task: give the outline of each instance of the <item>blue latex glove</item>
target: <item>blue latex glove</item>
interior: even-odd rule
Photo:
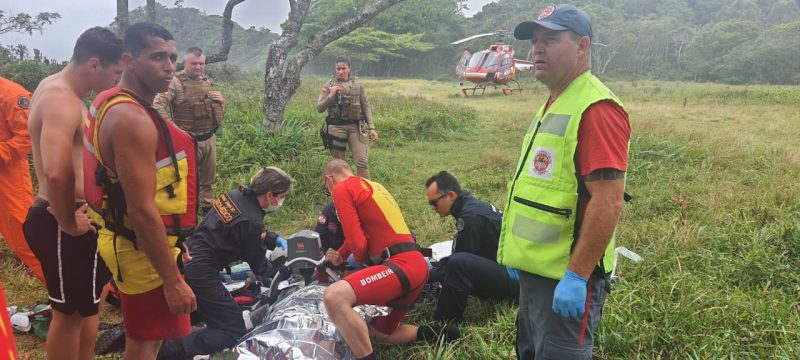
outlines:
[[[509,277],[514,280],[519,281],[519,274],[517,270],[513,268],[510,267],[506,267],[507,272]]]
[[[279,236],[276,239],[275,244],[276,242],[276,246],[278,246],[285,251],[287,250],[288,246],[288,244],[286,240]]]
[[[349,266],[355,269],[361,269],[365,267],[366,267],[366,265],[360,262],[359,262],[355,259],[353,254],[350,254],[347,260]]]
[[[574,317],[578,318],[584,314],[586,302],[588,280],[568,270],[558,284],[555,289],[552,308],[554,312],[564,317]]]
[[[430,260],[426,258],[425,260],[429,271],[430,270],[433,268],[432,264]]]

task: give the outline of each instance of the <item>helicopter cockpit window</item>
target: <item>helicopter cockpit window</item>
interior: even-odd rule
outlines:
[[[501,66],[507,66],[510,62],[510,57],[508,55],[504,55],[502,60],[501,62]]]
[[[471,57],[467,66],[468,68],[472,68],[477,67],[480,63],[480,61],[484,53],[480,52],[474,53]]]
[[[493,67],[497,66],[498,62],[498,54],[496,53],[489,53],[483,62],[482,67],[488,68],[489,67]]]

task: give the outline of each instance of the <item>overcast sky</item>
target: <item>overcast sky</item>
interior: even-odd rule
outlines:
[[[5,45],[21,43],[26,45],[32,53],[33,48],[40,49],[46,57],[65,61],[71,56],[72,48],[77,37],[86,29],[93,26],[108,26],[113,20],[116,14],[116,0],[69,0],[7,1],[3,0],[0,9],[9,14],[24,12],[34,15],[46,11],[59,13],[61,17],[52,25],[45,27],[43,34],[35,33],[31,36],[19,34],[8,34],[0,35],[0,43]],[[275,32],[280,32],[280,24],[288,17],[289,3],[285,0],[250,0],[237,5],[233,13],[233,20],[245,27],[265,27]],[[227,0],[185,0],[182,6],[198,8],[207,13],[222,15]],[[480,10],[482,6],[494,0],[468,0],[468,16]],[[145,5],[145,0],[129,0],[129,8],[133,9]],[[174,7],[174,0],[157,0],[162,4],[169,7]]]

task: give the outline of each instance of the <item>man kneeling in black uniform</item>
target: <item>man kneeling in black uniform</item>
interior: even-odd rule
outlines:
[[[186,242],[191,259],[184,264],[185,279],[197,297],[197,311],[193,314],[206,324],[207,328],[192,333],[182,338],[166,340],[158,355],[158,359],[191,359],[194,355],[210,354],[234,346],[247,331],[240,306],[219,280],[218,272],[234,261],[246,261],[258,279],[264,282],[273,268],[266,257],[267,248],[273,251],[278,241],[274,234],[262,240],[265,213],[277,210],[292,187],[293,179],[281,169],[274,167],[264,167],[252,178],[248,186],[228,192],[214,201],[212,209]]]
[[[474,198],[469,192],[463,191],[455,178],[446,171],[441,171],[426,181],[427,197],[430,207],[442,217],[452,215],[456,221],[457,232],[453,238],[452,255],[435,264],[430,273],[429,282],[440,282],[442,286],[433,320],[440,322],[461,322],[466,309],[468,294],[484,299],[505,299],[516,300],[519,296],[519,286],[517,270],[498,265],[496,260],[502,217],[502,213],[492,205]]]

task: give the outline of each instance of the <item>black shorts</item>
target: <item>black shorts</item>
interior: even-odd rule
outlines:
[[[77,237],[73,237],[61,231],[54,216],[47,211],[48,202],[38,197],[29,210],[23,226],[25,237],[32,251],[41,264],[47,284],[50,305],[56,310],[68,315],[77,312],[83,317],[97,315],[102,288],[110,281],[110,273],[97,251],[97,235],[91,232]]]

